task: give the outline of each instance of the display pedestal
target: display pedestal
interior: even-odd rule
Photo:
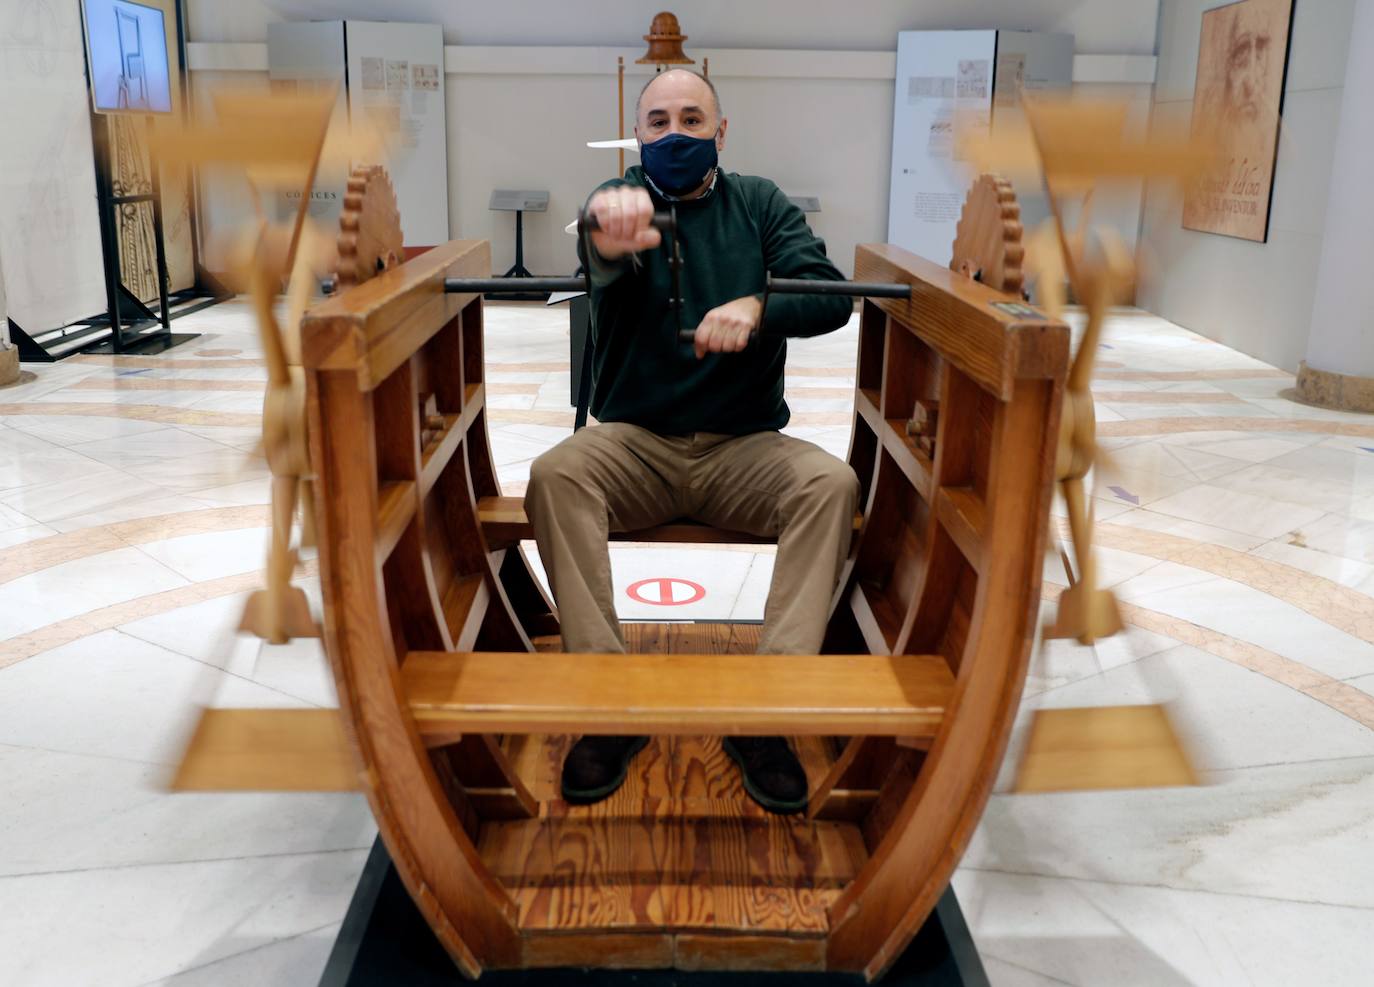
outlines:
[[[524,265],[523,244],[523,216],[525,211],[544,212],[548,209],[549,195],[548,191],[530,190],[506,190],[498,189],[493,191],[488,207],[494,211],[515,212],[515,250],[514,263],[501,277],[513,279],[521,279],[535,277]],[[488,300],[521,300],[542,301],[547,298],[547,293],[512,290],[508,292],[486,294]]]
[[[415,907],[379,838],[374,844],[321,979],[320,987],[380,987],[401,984],[411,987],[451,987],[471,983],[462,976]],[[786,972],[685,972],[674,970],[627,970],[543,969],[484,972],[479,982],[486,987],[748,987],[860,987],[866,983],[860,975]],[[930,917],[881,983],[887,987],[987,987],[989,983],[952,889],[947,888]]]

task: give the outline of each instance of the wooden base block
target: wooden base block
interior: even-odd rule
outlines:
[[[1163,705],[1141,705],[1039,710],[1034,715],[1014,786],[1017,793],[1132,788],[1187,786],[1199,784],[1198,776],[1178,739]]]
[[[301,588],[292,586],[283,597],[279,626],[274,626],[268,616],[271,602],[268,589],[256,591],[249,597],[239,627],[240,631],[250,633],[270,643],[279,644],[295,638],[317,638],[322,636],[320,627],[311,613],[308,600]]]
[[[774,937],[680,935],[676,939],[674,968],[685,971],[820,971],[825,969],[825,944],[823,939],[794,939]]]
[[[595,934],[532,934],[525,936],[523,960],[529,970],[486,970],[478,983],[498,987],[783,987],[866,987],[861,974],[824,971],[824,939],[793,941],[771,937],[599,933]],[[410,900],[379,839],[368,860],[320,982],[321,987],[376,987],[403,984],[419,987],[457,987],[467,983]],[[946,890],[935,910],[910,945],[881,981],[887,987],[987,987],[988,981],[952,890]]]
[[[332,709],[205,709],[170,786],[175,791],[351,791],[359,789],[358,769],[338,710]]]
[[[523,963],[526,968],[571,967],[628,970],[670,969],[673,965],[674,951],[674,937],[670,935],[640,934],[608,935],[602,934],[569,935],[565,934],[531,935],[524,940]]]
[[[16,382],[20,376],[20,369],[19,352],[17,346],[0,347],[0,387]]]
[[[1073,638],[1084,644],[1091,644],[1097,640],[1109,637],[1121,631],[1125,626],[1115,597],[1109,590],[1101,589],[1088,593],[1084,584],[1080,583],[1066,589],[1060,596],[1056,618],[1053,624],[1045,628],[1045,637],[1056,639]]]

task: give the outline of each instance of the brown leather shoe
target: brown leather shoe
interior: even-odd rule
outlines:
[[[562,797],[569,803],[582,805],[598,802],[610,796],[622,785],[633,757],[648,744],[649,737],[605,736],[584,736],[575,743],[564,760],[561,777]]]
[[[767,811],[777,814],[793,814],[805,810],[808,799],[808,782],[802,766],[786,740],[781,737],[741,737],[725,737],[722,742],[723,749],[741,768],[744,788],[754,801]]]

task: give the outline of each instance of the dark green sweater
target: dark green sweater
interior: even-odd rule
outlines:
[[[672,307],[668,244],[614,262],[592,257],[593,386],[590,411],[598,421],[631,423],[668,436],[699,432],[742,434],[783,428],[791,417],[782,393],[787,336],[815,336],[844,326],[852,313],[852,299],[843,296],[773,295],[768,300],[761,334],[745,352],[696,357],[691,343],[678,343]],[[824,243],[811,232],[802,213],[770,180],[720,171],[714,190],[702,199],[676,202],[682,255],[683,328],[694,328],[709,310],[740,297],[762,294],[767,271],[776,277],[838,280],[843,276],[826,257]],[[641,166],[601,187],[625,184],[647,187]],[[650,189],[657,211],[669,207]]]

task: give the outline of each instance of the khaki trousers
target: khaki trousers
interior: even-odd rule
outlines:
[[[607,538],[609,531],[633,531],[688,517],[720,528],[778,538],[778,549],[759,653],[812,655],[820,651],[832,596],[850,548],[859,481],[850,466],[809,442],[771,431],[738,436],[698,433],[686,436],[663,436],[623,422],[587,426],[534,461],[524,502],[559,611],[565,651],[623,653],[626,651],[615,611]]]

